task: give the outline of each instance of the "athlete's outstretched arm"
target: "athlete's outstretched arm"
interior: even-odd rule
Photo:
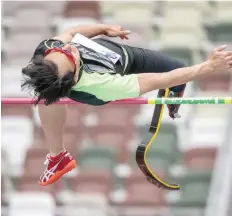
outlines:
[[[121,39],[128,39],[128,35],[130,34],[130,31],[123,30],[122,26],[116,25],[99,24],[95,24],[93,25],[81,26],[68,29],[62,34],[57,36],[53,37],[53,39],[57,39],[62,41],[65,43],[70,42],[77,33],[81,34],[86,37],[91,38],[100,35],[105,35],[111,37],[121,37]]]
[[[221,46],[213,51],[210,56],[208,60],[200,64],[189,67],[181,68],[171,71],[167,73],[149,73],[137,74],[140,88],[140,95],[151,91],[157,89],[163,89],[168,88],[186,83],[200,78],[206,75],[209,75],[215,73],[223,73],[227,72],[232,69],[232,52],[228,51],[225,51],[226,46]]]

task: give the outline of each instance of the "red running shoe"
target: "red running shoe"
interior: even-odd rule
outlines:
[[[62,176],[76,167],[76,162],[73,158],[68,151],[65,150],[58,155],[54,157],[50,156],[50,154],[48,154],[45,162],[46,168],[45,172],[44,172],[40,178],[39,182],[41,186],[45,186],[53,183],[60,179]]]

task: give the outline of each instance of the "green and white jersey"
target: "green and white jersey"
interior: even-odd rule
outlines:
[[[128,55],[126,51],[123,47],[118,44],[108,40],[100,39],[93,40],[94,41],[121,55],[122,57],[122,65],[118,64],[115,66],[116,72],[109,73],[109,68],[105,68],[108,72],[104,71],[104,67],[99,67],[99,70],[88,72],[85,69],[85,67],[82,68],[78,82],[73,87],[70,94],[68,97],[73,100],[83,103],[97,106],[102,105],[114,100],[130,98],[134,98],[139,96],[139,85],[137,77],[135,74],[127,75],[124,73],[128,64]],[[65,44],[61,41],[52,39],[48,39],[41,42],[35,51],[33,57],[36,55],[42,55],[48,49],[54,47],[59,47]],[[83,61],[84,65],[86,63]]]
[[[137,77],[135,74],[129,75],[125,75],[123,76],[119,74],[99,73],[86,73],[84,70],[80,79],[77,84],[73,87],[72,91],[83,92],[93,95],[100,100],[104,102],[107,102],[120,99],[133,98],[134,98],[139,96],[139,86]]]

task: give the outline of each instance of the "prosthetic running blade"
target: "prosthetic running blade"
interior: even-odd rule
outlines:
[[[160,126],[164,109],[164,104],[158,104],[160,105],[155,105],[155,107],[150,127],[148,133],[147,138],[144,139],[138,147],[136,153],[136,161],[139,167],[143,173],[146,177],[148,181],[149,182],[155,185],[160,188],[164,188],[168,190],[179,190],[180,186],[176,184],[169,184],[162,180],[157,176],[152,171],[147,162],[146,155],[149,148],[155,139],[158,133]],[[159,90],[158,95],[158,97],[165,97],[165,99],[168,95],[169,90],[167,89],[165,90]]]

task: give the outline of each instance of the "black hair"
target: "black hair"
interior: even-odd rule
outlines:
[[[37,56],[31,62],[28,66],[22,69],[22,73],[24,76],[24,81],[21,86],[23,90],[25,87],[29,90],[33,90],[34,96],[37,97],[35,104],[36,105],[41,101],[39,100],[44,100],[44,105],[48,105],[58,101],[62,98],[68,96],[72,88],[75,84],[74,77],[75,73],[71,71],[67,71],[64,76],[59,76],[58,72],[58,68],[56,64],[52,61],[43,59],[43,56]]]

